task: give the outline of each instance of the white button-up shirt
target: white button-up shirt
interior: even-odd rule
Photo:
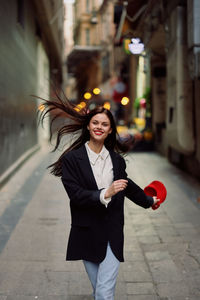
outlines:
[[[114,178],[113,173],[113,166],[111,158],[108,150],[107,150],[104,145],[100,153],[98,153],[98,154],[91,150],[89,146],[87,141],[85,144],[90,163],[97,185],[98,189],[103,189],[100,194],[100,201],[107,207],[108,203],[112,200],[109,198],[105,199],[104,196],[107,189],[112,183]]]

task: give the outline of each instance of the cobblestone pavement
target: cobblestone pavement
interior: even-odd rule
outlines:
[[[47,150],[43,149],[29,159],[0,191],[0,300],[30,300],[34,299],[47,300],[91,300],[91,286],[81,262],[65,262],[66,244],[70,226],[70,217],[68,203],[68,199],[60,180],[50,175],[45,167],[54,159],[53,155],[48,154]],[[126,198],[125,204],[125,262],[121,264],[116,289],[116,300],[200,300],[200,294],[200,211],[197,199],[200,195],[200,184],[193,178],[177,169],[156,153],[130,153],[127,158],[127,170],[130,177],[143,188],[152,181],[157,179],[164,182],[168,191],[167,201],[156,211],[150,209],[146,210],[137,206]]]

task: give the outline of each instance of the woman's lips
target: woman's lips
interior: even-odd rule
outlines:
[[[97,135],[102,135],[104,133],[100,131],[95,131],[93,132]]]

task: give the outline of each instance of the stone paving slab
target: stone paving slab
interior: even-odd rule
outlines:
[[[162,181],[167,185],[168,195],[166,202],[156,211],[150,209],[146,210],[137,206],[127,199],[125,203],[125,263],[121,264],[117,283],[115,300],[200,300],[200,229],[199,206],[194,201],[194,197],[200,193],[200,186],[194,179],[189,177],[168,163],[166,159],[154,153],[137,153],[128,155],[127,173],[134,180],[142,187],[157,179]],[[41,162],[48,158],[43,151],[30,159],[13,177],[0,192],[0,197],[5,202],[0,207],[0,226],[5,226],[1,217],[8,208],[12,211],[15,204],[16,214],[20,203],[20,198],[13,193],[13,187],[16,183],[18,187],[16,193],[26,200],[27,191],[23,189],[32,171],[40,179],[34,189],[32,194],[17,222],[9,232],[4,231],[8,236],[6,244],[0,250],[0,300],[31,300],[35,299],[44,300],[92,300],[92,289],[81,261],[69,262],[65,261],[66,244],[71,222],[69,211],[68,199],[59,179],[52,177],[45,169],[41,170]],[[27,171],[28,166],[30,171],[29,175]],[[22,179],[24,173],[24,183]]]

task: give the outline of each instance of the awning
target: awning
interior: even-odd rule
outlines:
[[[150,0],[130,0],[126,1],[122,0],[118,0],[118,7],[119,5],[123,6],[123,4],[127,2],[126,8],[128,16],[131,18],[134,18],[137,14],[142,8],[142,7],[147,5],[149,1]]]
[[[103,49],[101,46],[83,46],[75,45],[70,53],[67,58],[67,63],[68,73],[74,73],[77,66],[78,65],[83,61],[87,60],[99,55]]]
[[[114,20],[117,26],[117,31],[115,39],[115,44],[121,43],[121,38],[124,36],[133,35],[133,33],[136,29],[140,20],[142,17],[148,6],[148,1],[150,0],[131,0],[127,1],[119,0],[117,5],[115,5],[115,15]]]

